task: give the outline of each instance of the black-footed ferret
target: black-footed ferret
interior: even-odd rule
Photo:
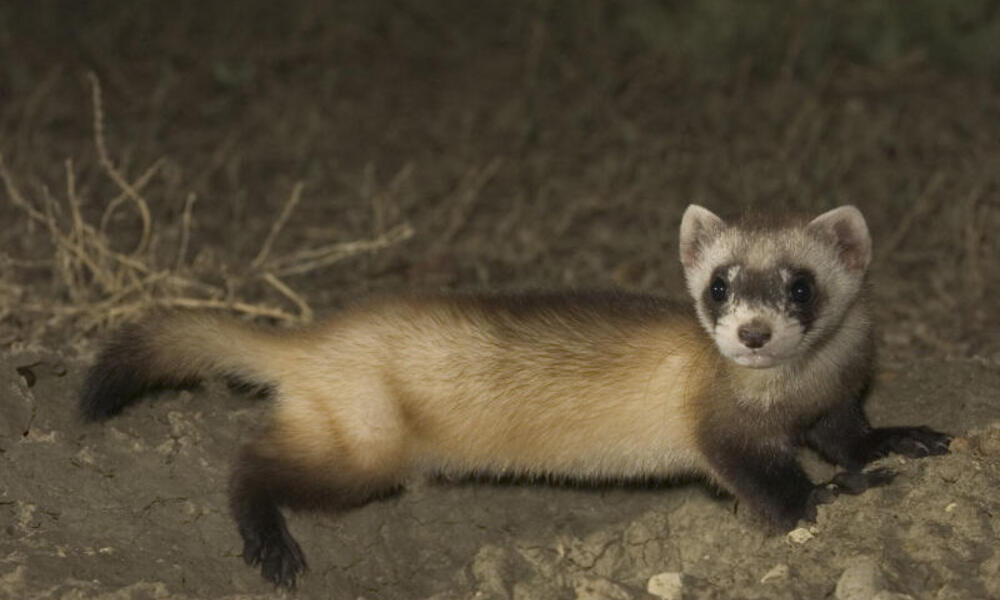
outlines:
[[[744,222],[729,225],[708,210],[692,204],[684,214],[680,234],[680,255],[695,310],[653,297],[620,293],[588,294],[405,296],[370,301],[302,331],[265,331],[216,314],[185,312],[157,314],[123,329],[100,354],[85,383],[80,407],[88,420],[109,418],[150,390],[189,384],[216,373],[267,386],[275,392],[273,412],[266,430],[244,446],[235,467],[231,487],[231,507],[244,543],[244,559],[277,584],[292,586],[306,563],[278,508],[344,507],[361,504],[418,473],[543,475],[585,480],[663,477],[681,473],[701,473],[784,529],[812,516],[831,487],[812,484],[799,464],[795,448],[805,444],[847,470],[833,482],[850,494],[889,480],[886,470],[861,471],[868,462],[891,451],[915,457],[947,452],[949,436],[924,427],[871,428],[860,403],[872,374],[872,328],[861,291],[872,249],[866,222],[856,207],[843,206],[805,223],[783,226]]]

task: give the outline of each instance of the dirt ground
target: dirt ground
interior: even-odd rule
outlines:
[[[819,508],[818,520],[788,535],[767,535],[729,499],[696,482],[641,486],[585,486],[484,482],[413,482],[402,494],[342,515],[296,513],[289,522],[311,565],[295,596],[344,599],[937,598],[1000,598],[1000,237],[1000,97],[996,78],[937,61],[933,46],[874,63],[834,52],[819,59],[796,48],[796,19],[774,23],[778,52],[719,57],[658,44],[647,32],[658,15],[615,3],[419,3],[400,1],[369,3],[123,3],[119,5],[48,2],[0,7],[0,480],[0,598],[241,598],[282,596],[245,565],[225,500],[229,464],[241,440],[267,410],[266,403],[234,394],[218,381],[195,391],[163,393],[103,425],[82,424],[74,407],[82,376],[109,328],[157,303],[219,306],[279,325],[326,313],[370,293],[418,289],[624,288],[684,298],[676,233],[684,206],[693,201],[725,214],[744,210],[816,212],[851,202],[867,215],[876,245],[870,290],[878,319],[880,370],[867,410],[876,424],[926,424],[957,435],[950,455],[924,460],[884,459],[899,474],[893,484]],[[805,456],[816,480],[830,475],[830,467]],[[101,115],[94,116],[94,81],[99,82]],[[325,248],[321,265],[302,250]]]

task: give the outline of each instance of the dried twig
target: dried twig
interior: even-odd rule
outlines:
[[[413,235],[413,228],[408,224],[402,224],[373,239],[337,243],[293,253],[268,262],[268,270],[278,275],[302,274],[322,268],[356,254],[378,250],[404,241]]]
[[[281,212],[273,224],[258,254],[251,263],[252,269],[258,269],[264,262],[267,258],[273,244],[275,240],[301,198],[301,194],[304,186],[302,182],[297,182],[294,187]]]
[[[480,193],[484,186],[495,177],[503,163],[502,159],[496,158],[481,168],[473,168],[466,173],[461,181],[455,194],[455,203],[450,215],[449,223],[445,230],[435,241],[435,245],[439,248],[450,243],[466,223],[480,197]]]
[[[281,309],[261,304],[255,304],[242,301],[237,301],[202,299],[183,297],[170,297],[157,299],[153,302],[158,306],[194,309],[221,309],[233,311],[247,316],[262,317],[281,321],[291,324],[302,322],[300,318]]]
[[[24,198],[14,181],[12,176],[6,167],[5,161],[2,153],[0,153],[0,177],[3,181],[8,195],[12,203],[22,209],[33,219],[41,223],[46,223],[46,217]]]
[[[239,301],[235,301],[181,297],[154,298],[151,303],[142,300],[129,303],[113,305],[106,303],[83,305],[64,304],[55,306],[43,303],[26,303],[21,306],[22,310],[31,312],[50,313],[60,320],[68,317],[84,315],[99,315],[105,320],[111,322],[119,321],[124,317],[144,312],[151,305],[174,308],[199,309],[219,309],[230,310],[247,316],[264,317],[290,323],[302,322],[300,318],[279,308]]]
[[[290,300],[298,307],[300,319],[305,322],[310,322],[313,318],[313,312],[306,301],[302,297],[271,273],[265,273],[261,276],[264,280]]]
[[[98,77],[91,71],[88,75],[91,82],[92,88],[93,115],[95,144],[100,162],[106,173],[115,183],[135,204],[142,222],[142,231],[139,242],[131,254],[134,256],[145,251],[149,243],[151,232],[151,218],[147,202],[116,168],[111,160],[107,150],[104,135],[104,118],[101,89]]]
[[[181,237],[175,266],[174,270],[178,272],[182,269],[186,256],[189,242],[192,217],[193,206],[197,198],[196,194],[190,192],[185,202],[185,206],[182,218],[182,224]]]
[[[985,283],[981,261],[981,246],[985,217],[986,207],[980,205],[983,189],[981,184],[975,187],[968,195],[963,207],[964,217],[962,237],[963,257],[963,278],[965,285],[965,292],[962,297],[971,304],[976,304],[980,302],[985,290]]]
[[[73,234],[72,239],[78,244],[82,244],[85,236],[83,218],[82,218],[79,199],[76,192],[75,179],[75,174],[72,159],[67,159],[64,164],[66,173],[67,200],[70,207],[73,221]]]
[[[900,220],[896,229],[885,243],[881,247],[880,261],[886,261],[890,259],[902,243],[909,232],[913,224],[932,210],[935,204],[932,200],[934,195],[940,190],[946,179],[942,171],[937,171],[931,177],[920,196],[915,199],[910,209]]]
[[[111,218],[118,206],[130,199],[126,192],[121,192],[106,206],[100,222],[99,231],[104,235]],[[136,192],[142,191],[152,178],[160,169],[164,165],[164,161],[161,157],[151,165],[132,185],[132,189]]]

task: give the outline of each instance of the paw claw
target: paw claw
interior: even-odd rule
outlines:
[[[837,486],[831,483],[815,487],[811,497],[811,503],[817,505],[830,503],[834,501],[838,495],[838,491]]]
[[[949,452],[949,447],[952,436],[936,431],[928,427],[900,428],[888,442],[887,450],[912,458],[924,458],[930,456],[945,454]]]
[[[884,485],[890,483],[897,473],[887,468],[876,468],[866,471],[844,471],[837,474],[833,477],[830,483],[838,493],[850,495],[857,495],[870,488]]]
[[[295,588],[297,576],[307,568],[305,558],[298,544],[283,526],[264,535],[256,533],[247,533],[244,542],[243,558],[247,565],[253,567],[259,566],[261,575],[276,586],[291,589]]]
[[[870,487],[887,484],[891,482],[896,477],[896,472],[888,468],[880,467],[864,472],[867,476]]]

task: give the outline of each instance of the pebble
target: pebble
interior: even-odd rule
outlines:
[[[808,529],[803,527],[804,528],[798,528],[791,531],[787,534],[787,538],[791,541],[798,544],[803,544],[816,536]]]
[[[962,437],[953,438],[949,447],[952,453],[961,454],[969,453],[971,449],[971,446],[968,438]]]
[[[836,584],[835,596],[837,600],[874,600],[877,594],[885,590],[887,585],[884,575],[874,560],[868,557],[857,557],[844,571]]]
[[[1000,428],[994,427],[990,427],[979,436],[978,443],[980,453],[985,456],[995,456],[1000,454]]]
[[[788,579],[790,571],[788,566],[784,564],[778,564],[770,570],[760,579],[760,583],[765,583],[772,580]]]
[[[677,572],[664,572],[653,576],[648,580],[647,587],[647,592],[652,595],[663,600],[679,600],[682,598],[684,589],[684,578],[683,573]]]

